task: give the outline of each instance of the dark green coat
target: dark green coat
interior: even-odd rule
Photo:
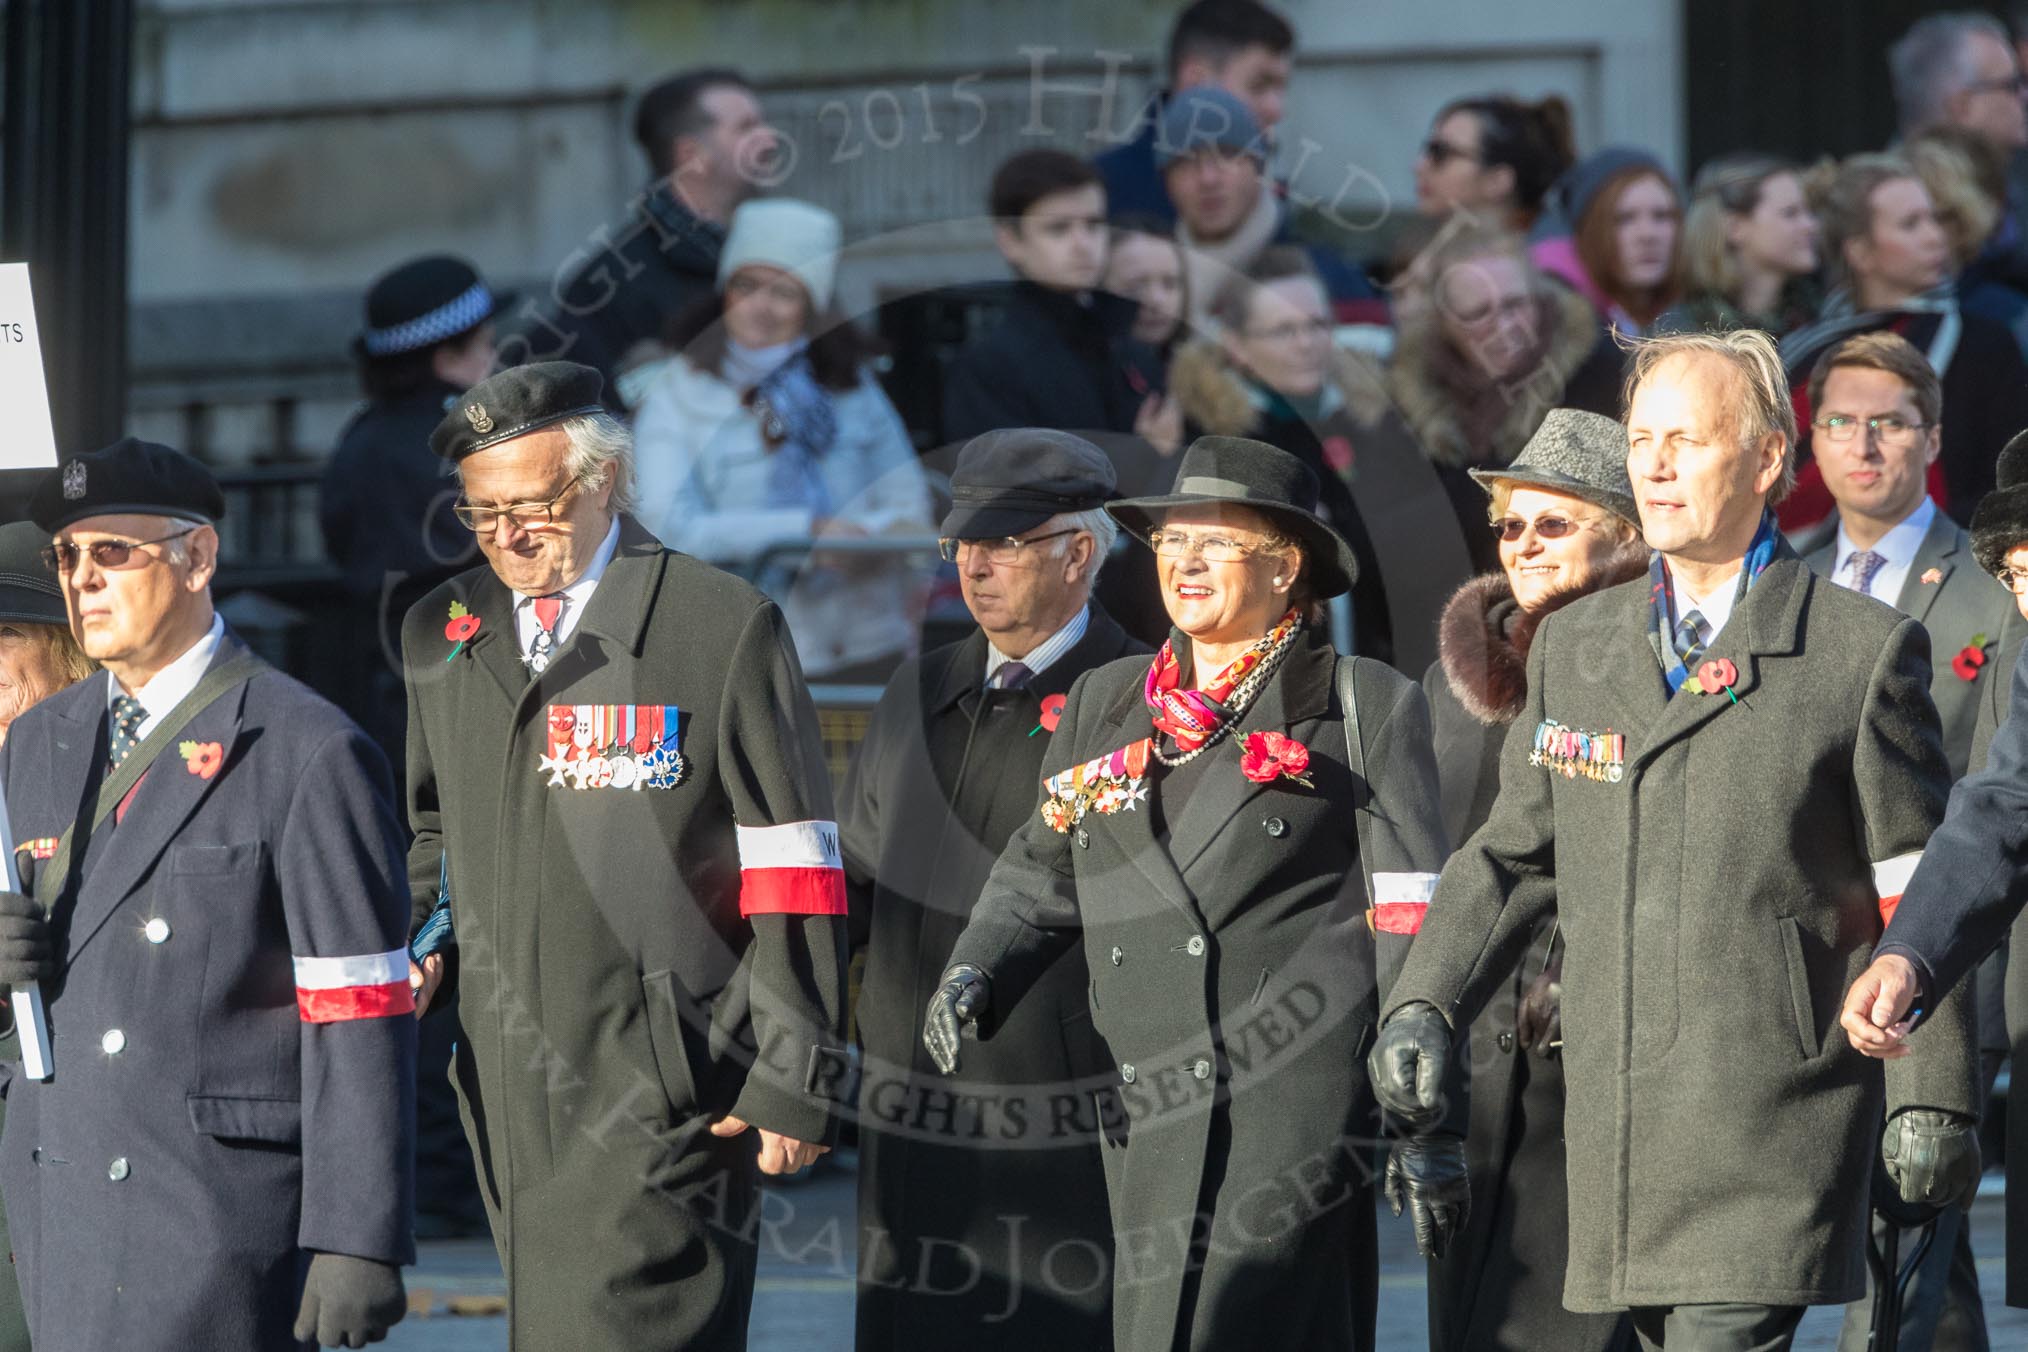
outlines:
[[[1940,817],[1948,778],[1928,688],[1929,656],[1921,628],[1884,605],[1824,582],[1783,549],[1736,608],[1709,654],[1736,663],[1738,701],[1686,692],[1668,700],[1648,638],[1649,584],[1640,580],[1583,598],[1545,621],[1529,654],[1526,703],[1505,744],[1500,796],[1486,825],[1452,858],[1389,1006],[1425,1000],[1460,1025],[1484,1006],[1543,917],[1555,909],[1566,940],[1562,997],[1571,1227],[1565,1306],[1578,1311],[1715,1302],[1793,1305],[1849,1301],[1861,1295],[1869,1192],[1884,1098],[1890,1107],[1928,1106],[1977,1115],[1979,1087],[1968,1004],[1918,1032],[1916,1055],[1885,1067],[1853,1052],[1837,1025],[1842,999],[1882,931],[1873,867],[1918,854]],[[1529,763],[1542,721],[1627,739],[1621,782],[1565,776]]]
[[[1377,1010],[1378,948],[1398,955],[1408,935],[1374,932],[1355,829],[1354,794],[1328,641],[1305,633],[1232,735],[1207,752],[1187,802],[1086,816],[1065,834],[1032,816],[1008,845],[950,958],[979,966],[993,981],[982,1033],[989,1038],[1060,955],[1082,940],[1091,971],[1093,1020],[1119,1065],[1091,1090],[1101,1126],[1115,1240],[1114,1335],[1117,1347],[1155,1352],[1276,1345],[1328,1351],[1372,1347],[1377,1279],[1372,1174],[1377,1117],[1363,1065]],[[1445,852],[1424,701],[1416,685],[1377,663],[1360,662],[1357,695],[1375,807],[1369,860],[1389,925],[1411,930],[1422,908],[1399,900],[1427,887]],[[1055,770],[1083,762],[1151,735],[1141,689],[1149,664],[1136,657],[1080,677],[1047,756]],[[1242,739],[1258,730],[1281,731],[1308,746],[1310,788],[1285,779],[1259,785],[1242,774]],[[1168,840],[1156,839],[1149,811],[1168,811]]]
[[[618,549],[573,634],[538,680],[521,663],[508,591],[486,567],[463,574],[416,605],[403,626],[409,705],[410,876],[419,920],[436,896],[440,858],[448,851],[464,1039],[454,1070],[509,1288],[511,1345],[519,1350],[743,1347],[755,1261],[755,1135],[722,1141],[705,1133],[708,1120],[725,1113],[808,1142],[832,1140],[843,1012],[845,915],[741,914],[757,879],[744,875],[735,829],[811,822],[836,834],[814,713],[779,610],[745,583],[663,546],[625,517]],[[574,789],[541,772],[549,705],[678,705],[686,776],[672,789]],[[444,627],[454,599],[480,617],[480,631],[455,658]]]
[[[968,1045],[961,1083],[939,1077],[920,1039],[923,1015],[954,944],[1006,840],[1033,814],[1051,738],[1039,729],[1042,699],[1062,696],[1085,670],[1147,649],[1096,608],[1081,640],[1020,690],[983,690],[988,641],[982,631],[901,666],[875,709],[842,794],[840,823],[857,933],[863,933],[867,959],[856,1012],[861,1048],[858,1346],[869,1351],[935,1346],[962,1328],[972,1349],[1105,1348],[1110,1340],[1111,1233],[1095,1116],[1075,1087],[1106,1072],[1111,1058],[1092,1028],[1083,951],[1072,947],[1038,980],[990,1043]]]

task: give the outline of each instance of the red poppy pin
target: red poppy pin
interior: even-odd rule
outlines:
[[[453,660],[468,642],[481,628],[481,618],[471,612],[462,602],[453,601],[448,609],[450,618],[445,628],[445,637],[456,645],[447,657],[446,662]]]
[[[1249,734],[1243,745],[1242,770],[1248,779],[1258,783],[1270,783],[1279,778],[1286,778],[1313,789],[1315,785],[1306,776],[1310,754],[1303,744],[1278,732],[1264,731]]]
[[[1985,649],[1989,637],[1982,632],[1974,635],[1970,642],[1953,657],[1951,665],[1954,673],[1960,679],[1967,682],[1976,680],[1982,668],[1989,659]]]
[[[1738,700],[1732,689],[1738,678],[1736,665],[1730,659],[1714,659],[1702,663],[1693,678],[1686,684],[1701,694],[1716,694],[1722,691],[1736,704]]]
[[[1920,580],[1923,585],[1933,585],[1940,584],[1943,579],[1943,571],[1937,567],[1931,567],[1922,574]]]
[[[1053,734],[1057,729],[1066,703],[1066,694],[1057,693],[1046,697],[1041,701],[1038,725],[1028,734],[1031,738],[1039,732],[1048,732]]]
[[[222,766],[223,750],[221,743],[186,740],[178,743],[178,753],[184,758],[188,772],[206,781],[214,777]]]

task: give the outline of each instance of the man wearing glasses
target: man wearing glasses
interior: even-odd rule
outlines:
[[[10,1078],[0,1173],[34,1346],[45,1349],[204,1347],[249,1352],[310,1340],[354,1348],[381,1339],[406,1309],[399,1265],[411,1261],[415,1028],[403,952],[408,907],[385,759],[364,733],[324,700],[254,658],[212,609],[223,495],[206,469],[169,448],[131,440],[67,460],[32,496],[31,516],[55,537],[48,552],[79,644],[105,671],[37,704],[13,724],[0,763],[24,894],[0,893],[0,982],[41,984],[54,1036],[54,1078]]]
[[[1027,428],[985,432],[960,451],[941,543],[979,627],[968,637],[901,666],[875,710],[847,781],[841,819],[856,938],[868,951],[857,1016],[862,1046],[858,1346],[863,1349],[939,1347],[959,1328],[993,1328],[995,1345],[1080,1348],[1109,1344],[1111,1231],[1090,1086],[1113,1067],[1089,1020],[1086,961],[1076,948],[1056,962],[990,1045],[966,1054],[967,1085],[955,1094],[917,1038],[919,1021],[1000,849],[1034,810],[1055,719],[1074,680],[1110,660],[1148,651],[1092,600],[1092,586],[1118,529],[1101,506],[1114,493],[1115,469],[1099,447],[1066,432]]]
[[[633,442],[601,407],[602,377],[588,366],[553,361],[504,370],[464,394],[431,436],[432,450],[455,465],[463,499],[457,509],[485,560],[416,603],[402,627],[409,714],[410,880],[418,924],[430,914],[447,877],[455,945],[413,972],[425,1006],[455,979],[465,1035],[454,1070],[507,1283],[513,1349],[740,1346],[756,1276],[759,1173],[796,1173],[828,1149],[842,1086],[847,902],[817,721],[780,610],[743,581],[668,549],[630,517]]]

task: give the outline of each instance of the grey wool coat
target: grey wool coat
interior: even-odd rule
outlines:
[[[1327,1350],[1372,1347],[1377,1279],[1372,1178],[1376,1113],[1363,1065],[1378,1008],[1376,985],[1409,939],[1445,852],[1423,695],[1414,683],[1378,663],[1358,662],[1357,699],[1374,808],[1368,864],[1384,905],[1369,905],[1353,811],[1355,796],[1328,640],[1305,632],[1234,732],[1185,769],[1201,769],[1193,790],[1168,812],[1167,840],[1155,835],[1148,803],[1114,813],[1089,812],[1067,833],[1032,815],[1004,851],[950,959],[979,966],[993,983],[981,1034],[989,1040],[1046,970],[1081,939],[1090,970],[1093,1022],[1119,1064],[1090,1090],[1100,1129],[1117,1258],[1112,1289],[1115,1346],[1145,1352],[1255,1346],[1269,1329],[1280,1345]],[[1134,657],[1092,671],[1074,685],[1046,763],[1068,768],[1150,736],[1152,723],[1141,693],[1149,662]],[[1310,788],[1286,779],[1256,784],[1241,771],[1243,738],[1262,729],[1283,732],[1308,746]]]
[[[1897,610],[1921,623],[1929,635],[1933,672],[1930,689],[1940,719],[1946,756],[1953,782],[1966,774],[1980,705],[1996,685],[2004,698],[2004,678],[1995,673],[1999,656],[2016,648],[2028,633],[2010,593],[1975,563],[1968,533],[1939,509],[1923,538],[1898,595],[1891,602]],[[1837,538],[1835,528],[1825,542],[1803,556],[1812,570],[1829,579],[1836,564]],[[1969,682],[1952,667],[1956,656],[1980,637],[1984,662]]]
[[[45,986],[56,1072],[48,1082],[10,1078],[0,1176],[34,1347],[52,1352],[258,1352],[291,1346],[306,1251],[328,1251],[397,1264],[411,1262],[415,1029],[405,961],[407,907],[397,821],[384,757],[359,728],[300,683],[265,666],[203,707],[147,769],[120,816],[74,838],[70,871],[50,915],[61,941],[62,975]],[[33,889],[55,838],[93,806],[108,763],[108,675],[96,674],[38,703],[12,724],[0,765],[25,888]],[[213,665],[246,651],[228,630]],[[184,741],[217,751],[204,761],[179,750]]]
[[[1869,1189],[1884,1107],[1927,1106],[1977,1116],[1979,1089],[1969,1005],[1917,1032],[1915,1055],[1885,1066],[1854,1053],[1836,1025],[1843,997],[1882,931],[1880,886],[1893,895],[1939,818],[1948,780],[1932,703],[1926,637],[1912,620],[1818,578],[1781,548],[1711,645],[1710,657],[1735,663],[1737,699],[1685,691],[1669,699],[1647,635],[1650,587],[1643,579],[1585,597],[1545,621],[1529,654],[1526,704],[1504,747],[1501,790],[1489,821],[1451,859],[1388,1007],[1427,1001],[1460,1026],[1478,1013],[1552,907],[1566,937],[1562,1004],[1571,1230],[1564,1304],[1577,1312],[1724,1301],[1785,1306],[1849,1301],[1862,1295]],[[1573,730],[1625,736],[1624,775],[1617,783],[1530,764],[1537,727],[1549,720]]]
[[[435,900],[441,862],[448,860],[463,1038],[453,1072],[509,1288],[510,1345],[517,1349],[718,1349],[743,1347],[756,1257],[756,1137],[712,1138],[706,1126],[724,1113],[804,1141],[830,1142],[845,1068],[841,1053],[846,920],[831,798],[813,709],[779,610],[747,584],[663,546],[623,515],[618,548],[571,635],[538,678],[521,661],[509,592],[485,566],[462,574],[417,604],[403,624],[409,707],[410,885],[418,924]],[[554,740],[573,741],[573,714],[614,710],[663,711],[686,765],[673,787],[579,787],[552,765]],[[458,651],[445,633],[452,601],[479,617],[480,630]]]

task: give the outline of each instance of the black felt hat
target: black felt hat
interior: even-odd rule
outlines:
[[[1116,474],[1112,462],[1098,446],[1075,434],[1051,429],[1013,428],[986,432],[971,439],[962,449],[951,478],[952,506],[938,532],[946,538],[979,540],[1015,536],[1061,514],[1086,511],[1103,505],[1116,491]]]
[[[455,461],[492,446],[572,417],[601,413],[604,379],[596,369],[573,362],[552,361],[517,366],[495,373],[463,395],[432,432],[430,446],[438,456]]]
[[[1976,562],[1989,574],[1998,575],[2006,566],[2006,555],[2017,546],[2028,543],[2028,430],[2016,434],[2001,451],[1996,464],[1996,487],[1979,501],[1971,517],[1970,530]]]
[[[26,521],[0,525],[0,621],[68,625],[66,606],[57,581],[42,557],[42,551],[51,543],[51,534]]]
[[[471,264],[449,255],[432,255],[412,260],[379,277],[371,286],[365,298],[365,327],[354,341],[355,354],[372,359],[392,357],[424,350],[469,332],[495,315],[502,303]]]
[[[129,437],[99,450],[71,456],[41,481],[30,499],[29,516],[37,525],[52,533],[79,520],[99,515],[138,514],[167,516],[208,524],[217,522],[225,513],[224,495],[212,473],[198,461],[169,447]]]
[[[1197,439],[1183,454],[1173,490],[1167,495],[1124,499],[1106,505],[1106,509],[1127,530],[1144,540],[1168,508],[1224,503],[1247,507],[1263,513],[1294,535],[1305,547],[1313,590],[1320,600],[1348,592],[1359,571],[1352,546],[1317,513],[1319,482],[1315,473],[1294,455],[1266,443],[1244,438],[1208,436]]]

